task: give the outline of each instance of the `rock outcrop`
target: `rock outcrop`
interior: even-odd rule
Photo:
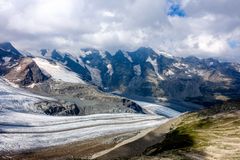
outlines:
[[[117,96],[111,94],[105,93],[90,85],[78,84],[69,83],[63,82],[57,82],[49,80],[37,85],[33,88],[27,88],[35,93],[39,94],[43,94],[47,96],[54,97],[76,105],[80,111],[77,115],[86,115],[100,113],[144,113],[144,111],[140,106],[128,99]],[[57,104],[52,105],[51,103],[43,106],[49,106],[44,108],[46,108],[48,113],[55,113],[55,112],[59,113],[70,107],[63,107]],[[74,105],[69,105],[72,106],[74,109]]]
[[[5,78],[12,82],[20,85],[23,86],[29,85],[33,83],[37,83],[42,82],[48,79],[49,77],[43,73],[34,61],[30,58],[22,58],[17,65],[10,70],[5,76]]]
[[[59,115],[66,116],[79,115],[83,115],[84,113],[76,104],[68,102],[63,102],[65,101],[60,102],[48,101],[44,101],[42,102],[36,103],[35,106],[36,106],[38,110],[43,110],[45,114],[52,115]]]
[[[7,42],[3,43],[0,43],[0,75],[3,75],[7,73],[13,66],[17,65],[19,61],[23,56],[23,55],[14,48],[11,43]]]

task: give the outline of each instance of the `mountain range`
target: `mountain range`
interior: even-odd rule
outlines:
[[[67,72],[71,73],[68,78],[78,77],[82,83],[86,83],[93,86],[96,86],[99,90],[135,99],[141,99],[163,101],[167,99],[169,101],[186,101],[196,103],[201,105],[208,106],[219,101],[238,98],[240,94],[240,64],[229,62],[221,62],[214,58],[201,59],[193,56],[185,57],[186,58],[172,56],[165,52],[161,51],[157,51],[151,48],[142,47],[132,52],[124,51],[120,50],[115,53],[89,48],[80,49],[78,53],[72,53],[62,52],[58,50],[41,49],[32,53],[19,51],[8,42],[0,44],[0,73],[11,81],[20,80],[18,83],[24,86],[44,81],[55,77],[46,72],[46,68],[42,68],[41,64],[46,63],[53,65],[61,65]],[[30,72],[26,73],[16,69],[18,65],[25,66],[25,70],[30,68]]]
[[[237,143],[228,143],[228,139],[224,136],[224,144],[214,145],[219,142],[214,141],[214,137],[221,138],[220,133],[233,134],[233,139],[239,142],[239,137],[232,133],[238,132],[239,103],[234,102],[240,98],[240,64],[222,61],[212,58],[201,59],[193,56],[185,57],[177,57],[165,52],[143,47],[131,52],[119,50],[115,53],[89,48],[81,49],[77,52],[66,52],[56,49],[41,49],[37,51],[21,51],[8,42],[0,43],[0,149],[0,159],[26,159],[54,159],[58,158],[67,159],[73,159],[72,155],[82,158],[112,159],[120,157],[143,159],[164,157],[163,151],[170,157],[185,158],[190,156],[191,158],[198,157],[202,158],[207,157],[205,153],[213,157],[218,157],[219,150],[229,144],[232,158],[240,150],[232,150]],[[211,141],[214,152],[207,150]],[[185,113],[191,111],[199,111],[200,112]],[[219,131],[219,127],[223,127],[223,131]],[[233,122],[234,129],[230,129]],[[203,107],[208,109],[200,111]],[[226,101],[232,101],[229,105]]]

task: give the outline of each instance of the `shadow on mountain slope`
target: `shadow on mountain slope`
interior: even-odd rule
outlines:
[[[157,160],[161,159],[178,160],[184,160],[188,159],[192,160],[213,159],[217,159],[221,160],[226,159],[232,160],[233,159],[240,159],[240,127],[239,129],[240,121],[240,102],[233,101],[224,103],[221,105],[217,105],[209,109],[205,109],[198,112],[188,113],[183,115],[171,122],[171,121],[161,126],[157,129],[149,133],[144,137],[133,142],[124,145],[106,154],[98,159],[102,160],[109,159],[116,159],[120,160],[124,159],[139,160]]]
[[[239,115],[240,115],[240,102],[227,102],[221,105],[212,107],[211,109],[206,109],[196,113],[192,113],[182,116],[181,122],[177,125],[175,129],[166,134],[166,138],[161,142],[154,145],[148,148],[143,152],[143,156],[134,159],[153,159],[157,157],[159,159],[165,158],[174,159],[209,159],[210,157],[214,159],[240,159],[240,148],[239,150],[240,137],[239,133],[240,129],[239,127],[240,121]]]

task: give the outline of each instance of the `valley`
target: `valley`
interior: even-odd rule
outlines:
[[[89,0],[0,0],[0,160],[240,160],[240,8],[240,0]]]
[[[231,112],[219,113],[209,116],[200,116],[207,108],[211,107],[207,113],[211,113],[213,104],[220,105],[228,101],[236,101],[239,96],[240,65],[228,62],[220,62],[214,59],[199,59],[195,57],[188,57],[184,58],[170,56],[157,52],[150,48],[140,48],[134,52],[118,51],[114,54],[93,49],[82,49],[81,54],[67,53],[56,50],[43,50],[26,55],[20,52],[9,43],[2,43],[0,47],[0,69],[1,73],[0,84],[0,159],[9,159],[103,159],[125,158],[142,159],[161,158],[166,155],[173,158],[188,158],[192,159],[203,156],[200,152],[210,147],[206,152],[206,157],[223,158],[216,153],[221,149],[215,145],[219,142],[212,137],[220,137],[217,127],[227,129],[229,124],[238,122],[237,114]],[[160,148],[173,140],[167,138],[178,132],[184,132],[183,138],[187,140],[185,136],[197,136],[196,143],[198,147],[186,146],[178,148],[170,148],[179,142],[174,139],[174,144],[166,151]],[[207,128],[199,128],[208,118],[213,119],[214,126],[209,126],[213,121],[207,123]],[[233,155],[239,151],[231,148],[235,144],[229,143]],[[227,126],[217,123],[222,117],[227,119],[222,121]],[[235,139],[238,141],[238,136],[231,139],[224,137],[228,141]],[[232,115],[235,121],[227,121]],[[209,133],[209,139],[205,139],[205,133]],[[236,133],[239,128],[229,130]],[[211,145],[204,145],[211,142]],[[207,130],[211,128],[212,132]]]
[[[11,83],[5,79],[1,79],[0,91],[1,95],[0,100],[1,104],[0,115],[0,124],[1,128],[0,133],[0,157],[4,159],[17,159],[24,155],[25,158],[35,156],[37,155],[38,159],[45,158],[49,158],[57,156],[65,158],[66,155],[59,154],[58,150],[65,148],[64,146],[70,147],[75,145],[79,146],[85,145],[85,149],[88,149],[87,145],[95,144],[97,148],[85,155],[81,152],[73,149],[68,151],[68,155],[77,156],[90,156],[98,151],[102,151],[99,147],[99,145],[106,149],[116,145],[125,139],[138,135],[141,137],[142,132],[150,131],[160,125],[168,121],[170,117],[179,116],[180,112],[159,106],[160,111],[154,110],[150,107],[151,113],[147,114],[126,113],[100,114],[96,114],[81,116],[59,116],[52,116],[46,115],[46,110],[38,105],[41,103],[47,105],[47,101],[50,105],[64,105],[63,102],[57,102],[56,96],[48,97],[34,93],[32,93]],[[150,103],[143,104],[139,102],[142,107],[142,110],[149,112],[149,105],[155,105]],[[124,103],[129,103],[128,100],[124,100]],[[72,112],[66,112],[68,115],[72,114]],[[43,151],[45,156],[40,156]],[[54,107],[58,108],[61,106],[56,106]],[[113,98],[116,96],[110,96]],[[97,103],[102,103],[101,101]]]

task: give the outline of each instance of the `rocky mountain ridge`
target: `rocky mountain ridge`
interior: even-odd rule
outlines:
[[[69,53],[53,50],[42,49],[38,52],[31,55],[31,57],[40,57],[55,62],[59,63],[66,67],[69,71],[73,72],[79,76],[84,82],[97,86],[101,91],[110,92],[136,99],[147,98],[158,100],[166,99],[171,100],[189,101],[203,105],[210,105],[220,100],[233,99],[239,97],[240,79],[240,64],[228,62],[221,62],[213,58],[201,59],[192,56],[184,58],[171,56],[162,52],[156,51],[150,48],[142,47],[135,51],[129,52],[120,50],[115,53],[114,54],[106,51],[101,51],[91,48],[87,48],[79,50],[79,53]],[[13,53],[19,53],[19,58],[23,57],[22,53],[14,51],[17,50],[11,45],[13,49],[11,49]]]
[[[5,76],[8,80],[12,82],[20,85],[25,86],[29,85],[33,83],[37,83],[42,82],[48,79],[49,77],[49,76],[44,74],[35,62],[30,58],[22,58],[17,65],[10,70]]]
[[[3,43],[0,43],[0,75],[3,75],[7,73],[11,67],[15,66],[19,60],[19,59],[23,57],[23,55],[13,47],[11,43],[7,42]]]

